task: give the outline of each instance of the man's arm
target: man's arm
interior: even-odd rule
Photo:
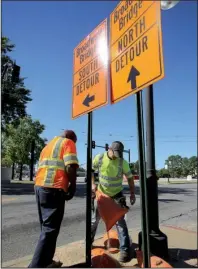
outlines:
[[[79,168],[78,162],[76,148],[76,146],[74,142],[70,140],[71,141],[67,141],[65,147],[64,146],[64,151],[63,158],[65,166],[65,171],[68,177],[69,185],[67,196],[69,196],[65,199],[68,200],[72,199],[76,191],[76,187],[77,171],[78,166]]]
[[[127,161],[124,160],[123,165],[123,172],[124,174],[127,179],[130,191],[130,200],[132,205],[134,204],[136,199],[135,196],[135,188],[134,179],[129,165]]]
[[[76,164],[69,164],[71,165],[67,165],[65,169],[66,172],[68,176],[68,178],[70,185],[76,185],[77,173],[77,168]]]
[[[92,192],[95,193],[96,189],[95,179],[94,175],[94,171],[99,169],[99,155],[100,157],[99,153],[98,156],[97,154],[93,160],[92,167]]]

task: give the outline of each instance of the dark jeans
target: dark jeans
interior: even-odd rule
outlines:
[[[116,227],[118,234],[120,245],[120,251],[124,251],[129,252],[130,250],[130,240],[127,225],[124,216],[116,223]],[[97,202],[95,198],[93,201],[92,199],[92,218],[91,233],[92,243],[93,243],[96,232],[100,219],[100,217],[97,206]],[[122,193],[120,193],[113,197],[111,197],[115,200],[118,198],[122,197]]]
[[[31,263],[28,267],[31,268],[44,268],[51,264],[54,256],[56,247],[56,243],[60,228],[64,213],[65,203],[65,195],[63,190],[52,188],[47,188],[35,186],[35,190],[36,198],[38,209],[40,224],[41,228],[41,232],[37,246]]]

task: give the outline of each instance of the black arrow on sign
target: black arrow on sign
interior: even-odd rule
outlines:
[[[84,105],[88,107],[90,106],[90,102],[94,101],[95,99],[95,95],[89,96],[89,93],[84,100],[83,102],[83,106]]]
[[[136,85],[136,77],[140,75],[140,72],[133,66],[132,66],[130,71],[129,74],[127,82],[131,82],[131,87],[132,91],[134,88],[135,90],[137,86]]]

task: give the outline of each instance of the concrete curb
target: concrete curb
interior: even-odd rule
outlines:
[[[57,253],[61,254],[56,257],[62,258],[63,256],[61,257],[62,253],[64,256],[65,249],[67,249],[67,251],[72,251],[72,249],[80,248],[79,249],[79,250],[83,248],[84,248],[85,242],[85,240],[80,240],[58,247],[57,246],[55,257]],[[30,264],[31,258],[32,260],[32,255],[29,255],[27,256],[9,261],[2,263],[2,267],[8,267],[6,268],[15,267],[26,267],[29,262]],[[173,226],[165,225],[160,225],[160,229],[165,230],[167,233],[167,235],[171,236],[172,232],[174,235],[174,230],[181,233],[183,232],[190,235],[191,233],[191,237],[195,235],[192,234],[197,234],[197,232],[192,231],[177,227]],[[141,227],[137,228],[137,227],[133,229],[129,229],[129,234],[132,235],[133,239],[136,238],[134,242],[138,241],[137,240],[137,234],[141,229]],[[104,235],[104,233],[99,235],[94,239],[98,240],[102,239]],[[174,244],[173,243],[168,247],[173,247],[173,245],[175,245],[175,241],[174,239]],[[83,257],[80,257],[81,260],[85,259],[85,257],[81,256]],[[192,243],[193,242],[188,242],[187,246],[188,245]]]
[[[30,255],[20,258],[9,261],[2,263],[2,267],[4,267],[8,268],[14,265],[19,264],[21,263],[30,261],[32,259],[33,255]],[[69,244],[60,246],[56,248],[56,252],[61,250],[62,249],[66,248],[64,247],[70,248],[76,245],[77,245],[77,246],[81,244],[81,245],[85,243],[85,240],[80,240],[78,241],[77,241],[70,243]],[[96,240],[103,238],[103,234],[96,236]]]

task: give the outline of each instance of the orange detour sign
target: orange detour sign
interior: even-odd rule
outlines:
[[[108,60],[107,28],[107,20],[104,20],[100,25],[95,28],[93,32],[88,35],[74,50],[73,60],[74,64],[73,69],[73,89],[72,112],[72,117],[73,119],[87,113],[92,111],[97,108],[107,104],[107,93],[107,82]]]
[[[135,93],[161,79],[164,77],[164,69],[162,47],[161,18],[160,1],[149,1],[143,0],[131,1],[121,1],[111,14],[110,19],[110,40],[111,74],[111,103],[115,103],[128,96]]]

